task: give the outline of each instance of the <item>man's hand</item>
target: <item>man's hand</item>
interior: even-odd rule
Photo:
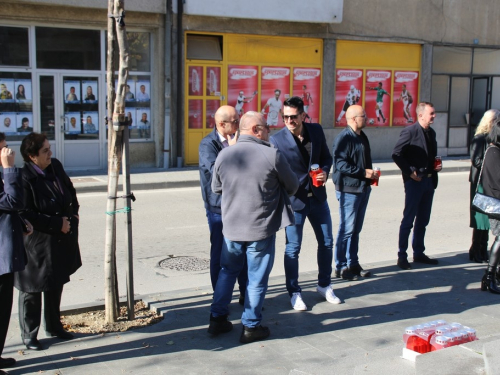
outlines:
[[[410,176],[412,179],[418,182],[419,182],[423,179],[420,177],[419,178],[416,171],[413,171],[411,175]]]
[[[5,147],[1,148],[0,158],[3,168],[11,168],[15,166],[14,162],[15,158],[15,153],[12,149]]]
[[[228,139],[228,145],[231,146],[235,144],[236,144],[239,134],[239,131],[238,131],[232,136],[234,137],[229,136]]]
[[[31,223],[29,221],[24,219],[24,221],[26,225],[26,232],[22,233],[26,236],[28,236],[32,234],[33,232],[33,227]]]
[[[61,230],[64,234],[69,233],[71,229],[71,225],[68,217],[63,217],[63,224]]]
[[[320,182],[323,182],[323,186],[327,185],[326,184],[327,177],[327,173],[323,171],[322,172],[317,174],[316,176],[316,180]]]
[[[365,178],[370,179],[378,179],[378,176],[376,172],[372,169],[365,169]]]

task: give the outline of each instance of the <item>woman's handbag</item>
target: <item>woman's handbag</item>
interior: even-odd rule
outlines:
[[[483,213],[489,217],[495,219],[500,220],[500,199],[489,196],[479,192],[476,186],[476,191],[472,203],[472,209],[477,212]],[[478,181],[478,187],[481,182],[481,178],[484,164],[484,160],[486,159],[486,154],[490,147],[486,151],[484,156]]]

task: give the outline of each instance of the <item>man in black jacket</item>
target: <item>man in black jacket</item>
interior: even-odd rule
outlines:
[[[353,105],[348,108],[346,113],[347,127],[336,137],[333,148],[333,180],[335,184],[337,201],[339,201],[339,226],[335,250],[336,276],[349,280],[354,280],[360,277],[369,277],[371,272],[363,270],[359,263],[358,254],[359,237],[363,224],[371,189],[371,182],[378,177],[372,168],[372,163],[370,145],[367,137],[362,130],[366,125],[366,113],[360,105]]]
[[[239,116],[235,108],[231,106],[222,106],[216,112],[214,116],[215,123],[214,130],[203,139],[199,146],[199,165],[201,189],[207,217],[210,233],[211,250],[210,251],[210,274],[212,286],[214,292],[220,270],[221,253],[224,239],[222,232],[223,227],[221,213],[221,195],[213,193],[211,187],[213,168],[217,157],[224,148],[235,144],[237,139],[235,135],[238,128],[239,120]],[[238,278],[240,293],[240,304],[243,304],[243,300],[245,293],[247,277],[246,267]]]
[[[438,180],[437,172],[442,168],[435,169],[434,164],[437,151],[436,133],[430,126],[434,121],[436,114],[433,104],[429,102],[420,102],[416,108],[418,122],[403,129],[391,156],[401,170],[405,189],[405,206],[399,234],[398,266],[402,269],[410,269],[411,267],[407,259],[408,238],[413,227],[413,234],[412,245],[414,262],[429,264],[438,264],[437,259],[432,259],[424,254],[425,249],[424,240],[426,227],[429,223],[434,193]]]

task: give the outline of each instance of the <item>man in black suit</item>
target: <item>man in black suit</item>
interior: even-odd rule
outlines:
[[[214,116],[215,123],[214,130],[205,137],[201,142],[199,146],[199,167],[202,196],[204,202],[210,233],[211,250],[210,251],[210,274],[213,291],[215,289],[221,267],[221,255],[224,238],[221,211],[221,195],[214,193],[211,188],[211,184],[213,175],[213,168],[217,157],[221,151],[225,148],[235,144],[237,140],[235,134],[238,128],[239,120],[239,115],[235,108],[230,106],[222,106],[216,112]],[[239,303],[243,306],[246,288],[247,276],[246,267],[241,273],[238,278],[240,294]]]
[[[391,156],[401,170],[405,189],[405,207],[399,233],[398,267],[406,270],[411,268],[407,258],[408,238],[413,227],[413,234],[412,245],[414,262],[429,264],[438,264],[437,259],[432,259],[424,254],[425,249],[424,242],[426,227],[429,223],[434,193],[438,180],[437,172],[441,171],[441,166],[435,170],[434,165],[437,150],[436,133],[430,126],[434,121],[436,114],[433,104],[429,102],[422,102],[417,105],[416,110],[418,122],[403,129]]]
[[[292,97],[285,100],[282,117],[286,127],[271,137],[270,141],[287,160],[299,180],[300,185],[295,195],[291,197],[292,207],[295,213],[295,225],[286,227],[286,244],[284,261],[286,280],[286,286],[290,296],[293,309],[301,311],[306,311],[307,307],[301,297],[301,289],[298,282],[299,265],[298,260],[300,251],[305,220],[307,218],[314,230],[318,244],[317,254],[318,270],[318,280],[317,291],[330,303],[338,304],[342,301],[335,296],[331,284],[331,280],[333,253],[333,240],[331,216],[328,204],[325,185],[333,162],[321,125],[304,122],[305,116],[303,100],[299,97]],[[315,186],[309,173],[313,164],[318,164],[323,171],[316,176],[320,186]]]

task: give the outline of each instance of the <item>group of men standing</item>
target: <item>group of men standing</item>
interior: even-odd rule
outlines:
[[[214,131],[202,140],[199,149],[200,171],[202,190],[210,232],[211,246],[211,261],[210,270],[214,294],[208,332],[213,335],[229,332],[233,328],[228,316],[234,285],[238,278],[240,289],[240,304],[244,305],[240,342],[247,343],[264,339],[270,335],[269,329],[261,325],[262,307],[275,254],[275,233],[285,227],[286,241],[284,259],[286,285],[292,308],[301,312],[308,309],[302,297],[299,281],[299,260],[305,220],[309,220],[316,237],[318,271],[317,292],[331,304],[341,304],[332,287],[333,241],[331,213],[327,200],[326,184],[331,169],[339,207],[340,220],[335,248],[335,277],[352,280],[370,276],[370,272],[361,267],[358,257],[359,237],[363,224],[372,184],[379,176],[373,168],[369,141],[362,129],[366,126],[366,113],[360,105],[353,105],[346,109],[347,127],[335,138],[332,157],[321,125],[305,122],[304,101],[299,97],[289,97],[283,104],[282,116],[285,127],[270,137],[270,128],[262,114],[250,110],[241,117],[233,107],[223,106],[216,113]],[[437,151],[436,134],[430,127],[435,117],[433,104],[425,102],[417,106],[418,122],[403,130],[393,152],[393,159],[402,171],[406,195],[404,212],[399,235],[398,266],[403,269],[411,268],[407,258],[408,238],[414,224],[413,243],[414,262],[437,264],[437,260],[428,258],[424,253],[425,228],[429,221],[433,195],[437,184],[437,172],[434,168],[434,161]],[[320,168],[312,177],[311,166]]]

